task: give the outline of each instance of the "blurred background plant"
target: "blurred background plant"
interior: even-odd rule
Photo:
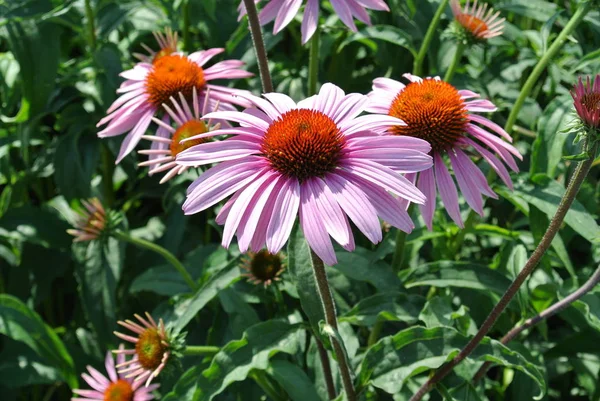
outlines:
[[[101,366],[107,350],[118,348],[117,320],[148,310],[178,334],[185,328],[188,343],[223,347],[212,361],[213,351],[183,358],[179,373],[160,378],[160,399],[240,400],[307,400],[328,399],[319,354],[332,348],[320,331],[321,310],[310,281],[309,254],[299,234],[291,239],[281,270],[269,286],[255,285],[244,278],[246,264],[234,247],[227,251],[219,246],[222,228],[214,223],[214,211],[185,217],[181,211],[186,189],[198,172],[192,169],[164,184],[136,164],[144,159],[132,153],[115,167],[121,138],[99,140],[95,126],[115,99],[121,72],[136,63],[131,52],[147,54],[142,44],[158,50],[151,32],[170,28],[180,33],[180,50],[189,51],[224,46],[227,58],[242,59],[252,73],[258,72],[245,18],[237,23],[238,0],[175,0],[98,1],[0,0],[0,392],[3,400],[67,400],[82,381],[78,378],[87,365]],[[407,239],[399,275],[390,268],[397,238],[392,230],[377,247],[357,235],[357,252],[337,254],[340,264],[328,269],[340,320],[339,331],[355,371],[357,388],[370,400],[407,400],[426,378],[422,372],[439,365],[474,333],[539,241],[558,205],[576,163],[562,157],[580,153],[573,134],[561,133],[574,118],[570,91],[580,76],[600,72],[600,8],[590,10],[534,83],[512,129],[515,145],[525,157],[513,191],[496,184],[499,200],[488,199],[484,218],[479,218],[463,233],[439,207],[430,232],[421,219]],[[490,340],[431,393],[432,399],[471,400],[526,400],[546,389],[547,400],[597,400],[600,395],[600,290],[594,290],[560,314],[523,333],[505,348]],[[492,119],[503,127],[528,76],[581,4],[576,0],[489,0],[490,4],[507,19],[503,35],[467,48],[451,79],[458,88],[469,87],[500,107]],[[346,29],[330,11],[321,17],[319,82],[333,82],[348,92],[369,93],[373,78],[387,76],[396,79],[409,72],[440,2],[432,0],[388,0],[391,13],[372,12],[373,27],[360,26],[357,34]],[[600,262],[598,167],[593,168],[550,251],[489,335],[498,340],[514,326],[550,306],[587,280]],[[132,238],[153,242],[182,261],[200,289],[191,291],[188,282],[152,250],[131,246],[114,238],[73,244],[69,233],[80,199],[99,197],[105,207],[123,214],[119,226]],[[275,37],[269,26],[264,32],[275,89],[299,100],[307,95],[309,47],[300,45],[300,17]],[[425,76],[444,75],[452,64],[457,44],[451,32],[452,11],[447,6],[421,66]],[[478,385],[470,380],[485,359],[497,363]],[[236,87],[260,93],[259,76],[236,82]]]

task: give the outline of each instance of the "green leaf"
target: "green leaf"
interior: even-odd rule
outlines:
[[[537,175],[536,182],[540,183],[535,185],[529,181],[518,180],[515,184],[514,191],[509,191],[500,187],[496,188],[500,194],[508,199],[518,207],[522,207],[522,202],[526,202],[532,204],[543,212],[550,218],[556,213],[556,210],[565,192],[565,188],[559,183],[553,180],[547,180],[544,184],[544,176]],[[593,217],[584,207],[581,203],[575,200],[571,206],[565,218],[565,223],[584,238],[591,242],[596,242],[600,241],[600,228]]]
[[[313,400],[317,401],[321,399],[312,381],[301,368],[285,360],[272,360],[267,370],[267,371],[286,391],[292,401],[304,401]]]
[[[297,324],[291,324],[280,321],[271,320],[251,327],[246,331],[242,339],[229,342],[214,357],[210,366],[200,374],[197,390],[194,396],[194,401],[209,401],[222,392],[231,384],[235,382],[245,380],[252,369],[265,370],[269,367],[269,359],[278,353],[295,354],[299,346],[296,333],[303,325]]]
[[[441,261],[439,262],[429,263],[412,269],[407,275],[405,286],[409,288],[420,286],[450,287],[469,288],[484,291],[492,291],[499,294],[503,294],[510,284],[510,280],[500,273],[485,266],[466,262]]]
[[[456,312],[452,307],[452,300],[448,297],[438,297],[440,296],[429,299],[419,316],[419,320],[423,321],[428,328],[442,326],[451,327],[458,326],[456,327],[462,334],[467,334],[467,332],[471,326],[471,320],[467,313],[465,306],[462,304]]]
[[[79,293],[86,316],[97,334],[99,343],[106,347],[114,342],[113,332],[116,328],[116,311],[117,307],[116,290],[123,269],[125,244],[113,238],[109,238],[105,241],[92,241],[88,243],[75,243],[72,248],[75,258],[78,262],[76,269],[76,276],[79,283]]]
[[[563,148],[568,135],[560,133],[569,123],[572,119],[572,97],[565,95],[553,99],[548,105],[538,120],[538,134],[533,144],[532,153],[532,160],[530,166],[530,175],[533,176],[540,173],[546,174],[554,179],[556,172],[558,166],[561,162],[561,158],[563,154]]]
[[[596,290],[589,293],[585,295],[578,300],[573,303],[572,306],[581,312],[586,320],[590,326],[599,331],[600,331],[600,291]]]
[[[310,323],[314,333],[320,333],[319,322],[325,319],[323,309],[317,289],[313,271],[310,249],[303,235],[299,225],[296,225],[290,237],[287,248],[288,260],[288,268],[292,283],[296,287],[302,308],[308,317]]]
[[[54,248],[65,249],[69,248],[73,238],[66,231],[70,226],[53,213],[45,209],[28,206],[23,206],[19,208],[9,209],[0,219],[0,235],[9,237],[17,240],[35,243],[45,247]]]
[[[173,320],[168,323],[173,326],[176,332],[182,331],[185,327],[208,302],[209,302],[223,289],[227,287],[240,278],[239,261],[234,258],[228,265],[213,276],[198,290],[194,296],[181,302],[175,307]]]
[[[51,366],[36,354],[33,350],[22,343],[6,338],[3,342],[4,349],[0,355],[0,385],[12,388],[28,386],[38,384],[50,384],[62,380],[61,374],[55,367]]]
[[[77,378],[73,361],[63,343],[53,330],[44,323],[37,313],[30,309],[18,299],[10,295],[0,294],[0,333],[5,335],[17,341],[23,342],[31,348],[37,355],[41,357],[50,364],[58,369],[62,377],[72,389],[77,387]]]
[[[355,42],[360,42],[368,45],[371,40],[381,40],[404,48],[411,52],[412,55],[416,57],[417,52],[412,43],[412,36],[408,33],[397,27],[389,25],[375,25],[366,27],[348,37],[347,39],[342,42],[338,50],[340,51],[349,44]],[[375,50],[376,50],[376,46],[369,46]]]
[[[510,273],[513,279],[516,278],[523,268],[528,259],[526,247],[520,244],[513,248],[508,260],[507,265],[507,269]],[[528,308],[527,307],[529,303],[529,296],[527,286],[522,286],[517,293],[517,299],[521,309],[521,315],[526,316]]]
[[[340,271],[349,278],[356,280],[370,283],[381,292],[388,291],[396,291],[401,286],[401,282],[389,265],[381,261],[376,261],[372,260],[376,254],[367,251],[363,248],[358,248],[353,252],[337,252],[338,264],[332,267]]]
[[[129,291],[132,293],[137,293],[143,291],[149,291],[161,295],[171,296],[187,292],[191,289],[189,286],[177,271],[170,265],[162,265],[147,269],[141,274],[135,278],[130,287]]]
[[[394,292],[386,292],[377,294],[363,299],[348,312],[341,316],[339,320],[362,326],[370,326],[374,324],[379,320],[398,321],[402,321],[411,324],[416,322],[420,312],[425,303],[425,298],[418,295],[409,295],[404,293]]]
[[[467,343],[469,338],[464,336],[454,329],[446,327],[440,327],[427,329],[422,327],[412,327],[392,336],[383,338],[368,350],[360,367],[359,385],[363,388],[370,384],[391,394],[395,394],[400,391],[408,379],[420,373],[439,368],[442,364],[452,359]],[[537,367],[528,361],[520,354],[511,350],[499,342],[486,337],[467,359],[473,362],[484,362],[488,361],[523,372],[536,382],[540,390],[540,398],[546,391],[546,384],[543,375]]]

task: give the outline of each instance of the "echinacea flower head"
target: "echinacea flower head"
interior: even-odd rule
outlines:
[[[587,128],[596,129],[600,129],[600,74],[598,74],[592,81],[588,75],[585,84],[581,77],[578,82],[574,87],[571,94],[574,100],[574,106],[578,115],[582,122]]]
[[[346,94],[333,84],[325,84],[317,95],[296,103],[286,95],[275,93],[263,94],[264,98],[250,97],[257,107],[240,112],[221,111],[207,114],[204,118],[221,119],[239,123],[242,127],[216,130],[198,137],[229,134],[234,136],[221,141],[198,144],[180,153],[176,160],[178,164],[192,166],[221,163],[205,172],[190,186],[183,209],[187,215],[204,210],[233,194],[216,217],[217,224],[224,224],[222,245],[227,247],[236,233],[240,250],[257,252],[265,246],[271,254],[279,253],[289,236],[298,213],[304,235],[314,252],[329,265],[337,263],[330,236],[345,249],[353,251],[355,244],[348,218],[374,243],[381,241],[382,233],[378,216],[408,233],[414,226],[400,200],[422,203],[426,200],[422,193],[399,173],[417,172],[431,167],[430,146],[424,140],[402,136],[381,136],[374,132],[404,124],[399,118],[383,115],[360,115],[368,104],[368,97],[358,94]]]
[[[116,332],[114,334],[121,339],[135,344],[135,348],[127,350],[123,349],[112,351],[120,355],[133,355],[133,359],[117,364],[118,372],[126,378],[131,378],[135,383],[144,381],[147,388],[153,379],[159,375],[165,368],[170,359],[174,354],[178,353],[181,346],[180,339],[169,334],[165,328],[164,322],[160,319],[158,325],[149,313],[146,312],[146,318],[139,315],[135,315],[138,322],[129,320],[116,322],[131,331],[133,335]]]
[[[407,85],[388,78],[378,78],[374,80],[373,90],[369,95],[372,101],[367,110],[374,113],[386,113],[402,120],[406,124],[392,127],[387,131],[394,136],[419,138],[430,142],[432,149],[433,167],[422,171],[418,175],[410,173],[405,176],[412,181],[416,181],[418,187],[427,197],[427,201],[420,206],[421,213],[429,229],[431,229],[436,203],[436,192],[438,192],[447,211],[452,219],[462,228],[463,224],[460,213],[457,189],[444,160],[444,155],[448,156],[459,187],[469,206],[483,216],[483,195],[494,198],[498,198],[488,184],[486,177],[467,154],[466,150],[478,154],[492,167],[508,187],[512,188],[512,182],[505,164],[513,171],[519,171],[514,158],[523,159],[518,150],[511,143],[512,139],[501,127],[477,113],[493,112],[497,109],[490,101],[478,99],[480,95],[468,90],[458,90],[452,85],[437,78],[420,78],[407,73],[403,75],[411,82]]]
[[[335,12],[343,23],[355,33],[357,28],[354,22],[354,18],[368,25],[371,25],[371,21],[366,9],[385,11],[389,11],[389,8],[384,0],[329,0]],[[259,13],[259,20],[262,26],[274,20],[274,34],[278,33],[290,23],[298,13],[304,0],[267,0],[265,5]],[[302,43],[305,44],[313,35],[318,25],[319,19],[320,0],[306,0],[301,28],[302,38]],[[239,5],[239,20],[247,13],[243,1]],[[262,0],[255,0],[256,4]]]
[[[143,62],[137,64],[131,69],[119,74],[126,79],[117,91],[122,94],[107,110],[108,115],[97,124],[99,126],[107,124],[106,128],[97,133],[99,137],[110,137],[129,132],[123,142],[116,163],[120,161],[133,150],[148,128],[153,117],[172,97],[176,98],[180,92],[188,102],[193,102],[192,98],[195,92],[200,105],[206,102],[212,110],[218,101],[222,110],[235,110],[234,104],[244,106],[250,105],[245,97],[239,96],[248,92],[208,83],[216,79],[232,79],[249,77],[253,74],[239,68],[245,64],[238,60],[225,60],[206,68],[206,63],[215,56],[222,53],[225,49],[215,48],[186,55],[179,53],[164,55],[151,63]]]
[[[98,198],[93,198],[81,201],[82,207],[78,212],[75,223],[75,228],[67,230],[67,233],[74,236],[74,242],[79,242],[96,240],[104,233],[108,219],[106,211]]]
[[[468,0],[462,10],[458,0],[451,0],[451,7],[456,21],[470,37],[476,40],[486,40],[501,35],[503,31],[503,24],[506,18],[499,18],[500,12],[494,13],[493,8],[489,7],[487,3],[478,3],[478,0]]]
[[[164,33],[160,32],[153,32],[153,35],[157,42],[160,48],[157,52],[143,43],[142,46],[149,54],[145,55],[137,53],[133,53],[133,56],[139,60],[146,63],[154,63],[164,56],[167,56],[177,52],[178,42],[178,36],[177,32],[173,32],[171,28],[166,28]]]
[[[208,100],[207,96],[201,112],[197,96],[193,96],[193,104],[190,106],[182,93],[179,93],[179,102],[172,97],[170,106],[164,103],[163,107],[175,126],[173,127],[162,120],[156,118],[152,119],[159,127],[155,135],[145,135],[141,137],[152,142],[151,149],[138,151],[138,153],[149,156],[149,160],[139,163],[139,166],[150,166],[149,176],[160,172],[169,171],[160,179],[161,184],[186,171],[190,167],[177,165],[175,161],[177,154],[190,147],[207,141],[211,138],[203,138],[187,141],[183,140],[220,128],[219,123],[213,125],[211,121],[204,121],[200,118],[207,112]],[[218,109],[218,102],[216,108]]]
[[[72,390],[78,396],[70,399],[72,401],[149,401],[155,398],[152,392],[160,386],[157,383],[146,387],[142,387],[142,382],[135,382],[116,372],[115,361],[111,352],[106,353],[105,366],[107,377],[91,366],[87,367],[88,373],[83,373],[82,378],[91,388],[90,390],[80,389]],[[118,365],[125,362],[125,356],[120,354],[116,357]]]
[[[242,258],[242,268],[248,272],[242,275],[247,277],[250,282],[257,285],[262,285],[266,288],[274,282],[280,280],[281,275],[285,269],[281,253],[273,254],[264,249],[257,252],[249,252]]]

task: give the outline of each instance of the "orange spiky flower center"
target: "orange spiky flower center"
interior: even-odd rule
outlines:
[[[266,250],[262,250],[257,253],[250,254],[250,259],[246,269],[250,272],[251,279],[256,282],[261,282],[267,284],[276,279],[283,269],[282,258],[277,254],[271,254]]]
[[[179,143],[183,140],[194,136],[200,134],[208,132],[208,128],[203,121],[195,120],[191,120],[186,122],[177,129],[173,135],[170,146],[171,155],[174,157],[181,152],[193,146],[206,142],[206,139],[201,138]]]
[[[274,169],[287,176],[296,178],[302,182],[310,177],[321,177],[335,169],[341,157],[345,142],[340,130],[332,119],[320,111],[303,109],[289,110],[272,123],[265,134],[262,146],[262,152],[269,161]]]
[[[146,91],[149,96],[148,101],[157,108],[168,101],[170,97],[177,96],[180,91],[187,100],[191,99],[195,87],[199,92],[206,83],[203,69],[198,65],[184,56],[171,54],[162,56],[153,63],[153,67],[146,79]]]
[[[457,21],[467,30],[472,34],[476,36],[488,30],[487,24],[482,20],[472,15],[466,14],[460,14],[456,16]]]
[[[154,64],[160,59],[166,56],[168,56],[177,51],[176,48],[173,48],[170,46],[162,48],[155,54],[155,55],[152,61],[152,64]]]
[[[389,115],[399,118],[405,122],[407,126],[394,126],[390,131],[395,134],[415,137],[425,140],[430,143],[433,151],[440,151],[448,149],[463,135],[465,126],[467,122],[467,111],[459,93],[453,86],[443,81],[428,78],[420,82],[413,82],[409,84],[396,96],[389,110]]]
[[[127,380],[120,379],[115,382],[111,383],[104,392],[104,401],[133,401],[134,397],[134,391],[131,385]]]
[[[144,369],[151,370],[155,370],[161,363],[163,356],[167,350],[168,347],[165,345],[164,340],[157,328],[147,328],[144,332],[140,334],[135,347],[137,356],[140,364]]]
[[[581,102],[584,107],[590,112],[597,111],[595,110],[600,110],[600,93],[596,92],[590,92],[592,93],[587,93],[582,97]]]

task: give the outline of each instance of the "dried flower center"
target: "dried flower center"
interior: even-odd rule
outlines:
[[[457,21],[466,29],[474,35],[479,34],[488,30],[487,24],[482,20],[474,16],[467,14],[461,14],[456,16]]]
[[[181,152],[193,146],[206,142],[206,139],[196,139],[180,143],[183,140],[199,134],[208,132],[208,128],[204,122],[196,120],[190,120],[179,127],[173,135],[170,147],[171,155],[174,157]]]
[[[156,64],[157,61],[162,58],[176,52],[176,49],[173,48],[169,46],[167,47],[161,48],[155,55],[152,61],[152,64]]]
[[[186,99],[191,99],[194,87],[199,91],[206,83],[203,69],[195,63],[191,61],[186,57],[179,55],[165,55],[153,61],[153,67],[146,79],[146,90],[149,96],[149,102],[157,108],[168,101],[170,97],[175,96],[180,92],[184,95]]]
[[[323,113],[315,110],[298,109],[287,112],[271,124],[264,137],[262,148],[262,152],[270,162],[273,168],[286,176],[295,177],[301,181],[313,177],[321,177],[335,169],[340,159],[344,145],[344,139],[339,129],[333,120]]]
[[[249,270],[256,279],[262,282],[268,282],[276,278],[282,269],[282,261],[280,256],[276,254],[272,254],[265,250],[262,250],[257,253],[251,255]]]
[[[135,347],[137,356],[142,367],[147,370],[155,370],[160,364],[164,354],[167,350],[167,347],[163,344],[161,336],[156,328],[148,328],[142,333],[140,335]]]
[[[443,81],[431,79],[425,79],[421,82],[414,82],[409,84],[396,96],[389,110],[389,115],[402,119],[407,126],[398,126],[391,128],[391,132],[398,135],[405,135],[419,138],[428,141],[434,151],[440,151],[449,148],[463,135],[465,126],[467,122],[467,111],[459,93],[453,86]]]
[[[586,109],[590,112],[597,111],[595,110],[600,110],[600,93],[594,92],[590,93],[586,93],[582,98],[581,102]]]
[[[104,392],[104,401],[134,401],[134,392],[132,387],[130,383],[123,379],[119,379],[118,381],[112,383],[108,386]]]

